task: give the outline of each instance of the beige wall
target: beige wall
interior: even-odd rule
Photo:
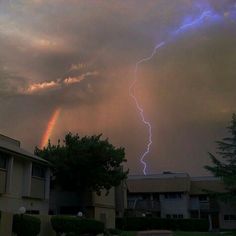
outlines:
[[[16,213],[20,207],[24,206],[27,210],[39,210],[41,215],[42,214],[46,214],[48,213],[48,209],[49,201],[47,200],[41,200],[30,197],[30,193],[26,194],[28,189],[29,191],[30,189],[31,179],[30,177],[30,181],[26,181],[25,167],[31,162],[27,160],[21,160],[18,158],[14,158],[12,166],[10,173],[8,170],[7,176],[8,175],[11,175],[9,179],[9,176],[7,178],[7,190],[5,194],[0,195],[0,210],[3,211]]]
[[[11,195],[15,197],[21,198],[23,193],[23,186],[25,183],[23,182],[24,168],[24,162],[19,160],[15,158],[14,159],[13,170],[11,174],[12,174],[12,186],[14,186],[10,189],[12,190]]]
[[[115,208],[115,188],[112,188],[109,192],[108,196],[107,194],[106,196],[106,191],[102,191],[101,195],[100,196],[95,193],[93,193],[93,197],[94,213],[94,218],[97,220],[104,222],[106,227],[109,228],[115,228],[115,213],[116,215]]]
[[[45,180],[40,178],[32,177],[31,180],[31,191],[30,196],[35,198],[44,199],[45,197]]]
[[[7,174],[6,170],[4,170],[0,169],[0,193],[4,193],[6,190],[6,178]]]
[[[95,212],[94,218],[97,220],[101,221],[105,224],[106,228],[115,228],[115,209],[111,209],[102,207],[95,207],[95,211],[94,214]]]
[[[11,236],[12,234],[12,226],[13,214],[4,212],[1,212],[0,229],[0,235],[3,236]]]
[[[102,191],[102,192],[100,196],[95,193],[93,193],[93,203],[94,205],[98,205],[102,206],[103,205],[111,207],[115,207],[115,189],[113,188],[111,188],[108,195],[106,195],[106,191]]]

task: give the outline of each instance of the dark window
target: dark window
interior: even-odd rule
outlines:
[[[183,214],[179,214],[178,217],[179,219],[183,219]]]
[[[229,219],[229,215],[224,215],[224,220],[228,221]]]
[[[196,210],[194,210],[190,212],[190,217],[194,219],[198,219],[199,217],[199,212]]]
[[[60,214],[69,215],[77,215],[79,211],[80,212],[81,211],[82,213],[82,208],[78,206],[61,206],[60,209]]]
[[[155,201],[159,201],[159,194],[157,193],[153,193],[153,200]]]
[[[161,213],[159,212],[153,212],[153,217],[161,218],[159,217],[161,217]]]
[[[142,196],[142,200],[150,200],[150,196],[152,196],[148,193],[143,193]]]
[[[9,156],[8,154],[0,152],[0,168],[2,169],[6,169],[7,167],[7,160]]]
[[[43,166],[39,165],[33,164],[32,169],[32,176],[34,177],[45,178],[45,168]]]
[[[177,214],[173,214],[172,218],[173,216],[173,219],[177,219],[178,218]]]
[[[200,212],[200,218],[203,219],[208,219],[208,215],[210,215],[206,212]]]
[[[168,213],[166,216],[167,219],[170,219],[171,217],[170,213],[169,215]]]
[[[165,193],[164,195],[166,199],[181,199],[182,197],[182,193],[177,193],[179,192],[175,193]]]
[[[236,221],[236,215],[230,214],[226,214],[228,215],[224,215],[224,220],[227,221]]]
[[[51,208],[48,212],[49,215],[54,215],[54,212]]]
[[[199,197],[199,201],[204,202],[208,201],[208,199],[207,195],[200,195]]]

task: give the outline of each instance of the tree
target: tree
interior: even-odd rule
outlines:
[[[212,166],[205,166],[205,168],[215,175],[213,176],[219,177],[222,179],[225,185],[227,192],[228,193],[220,194],[221,195],[223,199],[232,201],[236,202],[236,114],[234,114],[233,113],[231,122],[229,127],[227,127],[228,130],[230,134],[230,136],[222,139],[222,141],[217,141],[217,150],[218,148],[217,154],[221,157],[219,158],[218,158],[214,155],[211,153],[209,153],[210,158],[213,164]]]
[[[35,147],[35,154],[51,162],[54,166],[54,172],[53,172],[55,184],[59,185],[64,190],[75,191],[79,193],[83,192],[87,190],[92,191],[96,191],[99,195],[102,190],[106,190],[108,194],[110,188],[114,186],[118,186],[123,180],[127,178],[128,171],[123,171],[121,164],[126,161],[124,148],[117,148],[108,142],[108,139],[102,140],[101,135],[87,136],[80,138],[78,134],[73,135],[72,133],[68,133],[65,137],[62,146],[59,140],[57,145],[52,145],[49,140],[47,147],[40,149]]]

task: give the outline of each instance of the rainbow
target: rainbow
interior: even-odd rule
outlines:
[[[58,119],[59,115],[61,111],[61,108],[56,108],[53,113],[49,120],[48,125],[47,123],[47,127],[42,137],[41,144],[40,143],[40,148],[43,149],[48,143],[50,137],[55,126]]]

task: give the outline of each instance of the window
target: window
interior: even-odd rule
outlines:
[[[232,214],[226,214],[228,215],[224,215],[224,220],[227,221],[236,221],[236,215]]]
[[[178,218],[181,219],[183,219],[183,214],[178,214]]]
[[[209,213],[207,212],[201,211],[200,214],[200,219],[208,219],[208,217]]]
[[[39,165],[33,164],[32,169],[32,177],[45,178],[45,169],[44,167]]]
[[[153,200],[155,201],[159,201],[159,194],[157,193],[153,193]]]
[[[208,199],[207,195],[200,195],[199,197],[199,201],[202,202],[207,202],[208,200]]]
[[[181,199],[182,197],[182,193],[177,193],[179,192],[175,193],[165,193],[164,195],[166,200],[167,199]]]
[[[150,196],[152,196],[148,193],[143,193],[142,196],[142,200],[150,200]]]
[[[171,217],[170,213],[169,215],[168,213],[166,216],[167,219],[170,219]]]
[[[0,152],[0,169],[2,169],[6,170],[7,166],[7,164],[8,154]]]

